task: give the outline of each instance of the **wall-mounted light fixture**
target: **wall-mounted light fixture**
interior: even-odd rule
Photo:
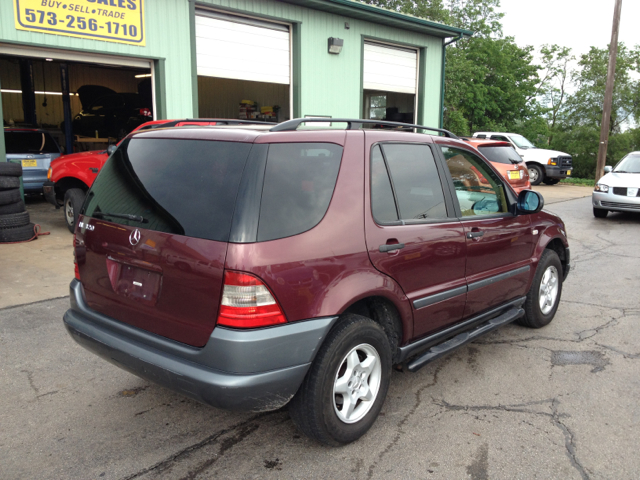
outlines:
[[[341,52],[343,45],[343,39],[331,37],[328,40],[328,52],[332,54],[338,54]]]

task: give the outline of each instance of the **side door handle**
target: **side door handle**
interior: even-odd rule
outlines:
[[[405,244],[400,243],[397,243],[393,244],[384,244],[379,246],[379,250],[381,253],[388,252],[401,249],[405,247]]]
[[[472,239],[479,238],[483,236],[485,232],[483,231],[478,230],[476,231],[472,231],[467,233],[466,236],[468,239]]]

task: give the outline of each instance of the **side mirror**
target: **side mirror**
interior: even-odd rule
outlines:
[[[604,173],[606,174],[612,172],[613,168],[612,166],[606,165],[604,168]]]
[[[110,157],[117,149],[117,145],[113,144],[108,146],[107,151],[107,152]]]
[[[528,214],[533,214],[538,212],[543,209],[544,204],[544,200],[543,196],[539,193],[535,191],[531,190],[522,190],[518,196],[517,205],[517,209],[519,213]]]

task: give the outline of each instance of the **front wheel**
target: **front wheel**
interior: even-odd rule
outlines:
[[[606,218],[608,214],[608,210],[604,209],[596,208],[594,206],[593,211],[593,215],[597,218]]]
[[[542,168],[534,164],[528,165],[527,166],[529,173],[529,178],[531,185],[539,185],[542,181],[544,177],[544,172],[543,174]]]
[[[291,402],[289,408],[291,418],[301,432],[319,442],[334,446],[350,443],[364,435],[374,423],[384,403],[390,380],[392,358],[390,344],[382,327],[372,320],[358,315],[349,315],[330,332],[312,365],[302,385]]]
[[[85,198],[85,195],[84,191],[78,188],[71,188],[65,192],[63,205],[66,223],[68,230],[72,233],[74,233],[76,224],[78,220],[79,213]]]
[[[518,323],[524,326],[532,328],[540,328],[549,324],[553,319],[557,310],[561,296],[562,290],[563,267],[557,253],[549,249],[545,249],[539,261],[531,287],[527,295],[524,306],[525,316],[518,320]]]

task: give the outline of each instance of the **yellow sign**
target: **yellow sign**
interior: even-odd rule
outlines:
[[[133,44],[141,46],[145,46],[144,25],[144,0],[14,0],[15,29],[115,42]]]

